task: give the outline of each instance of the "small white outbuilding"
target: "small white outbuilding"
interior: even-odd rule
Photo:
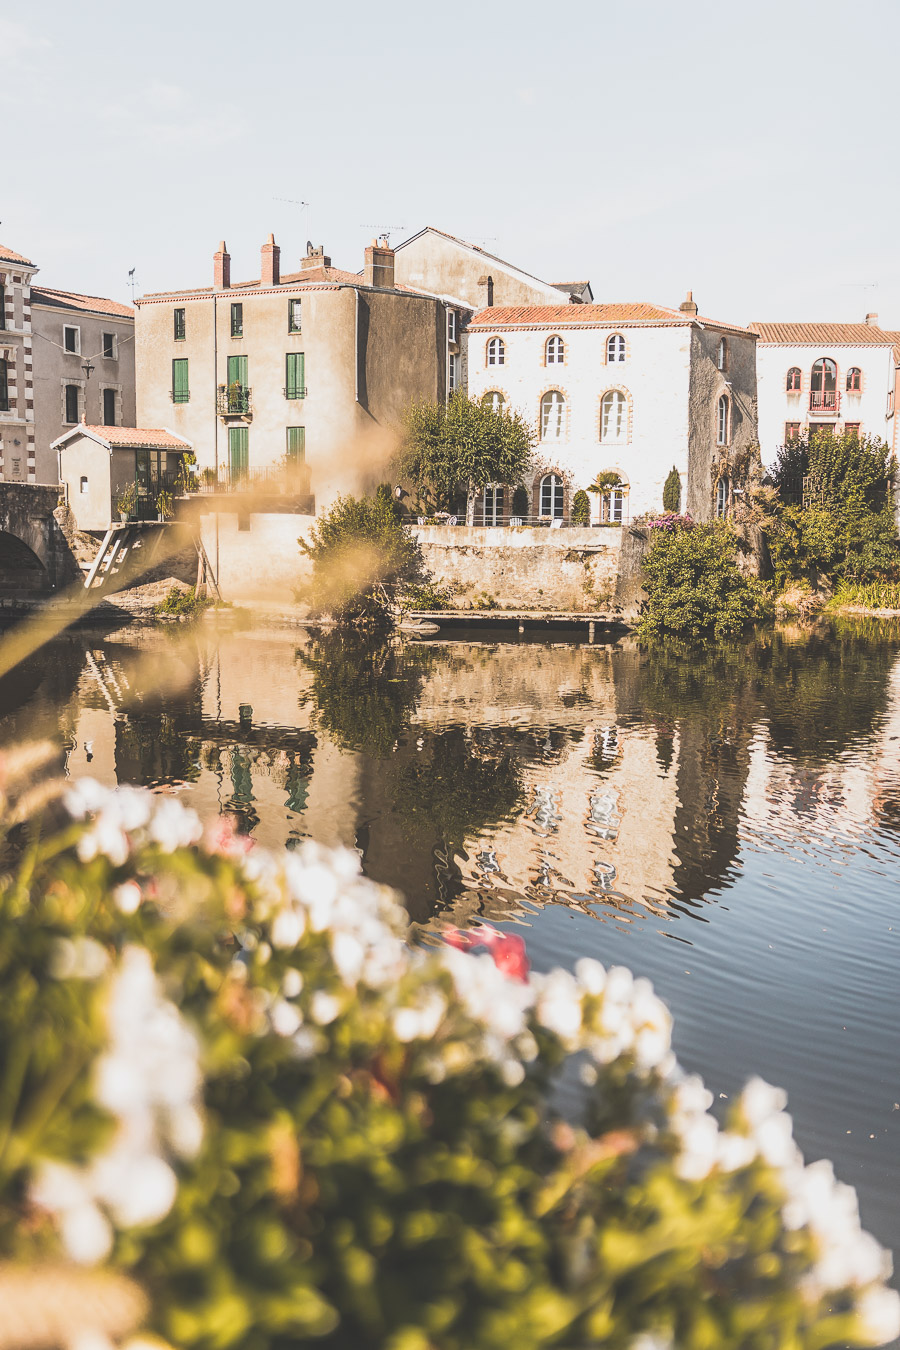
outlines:
[[[158,512],[157,502],[161,493],[175,493],[182,475],[185,452],[192,450],[191,443],[166,429],[113,426],[93,426],[82,423],[58,438],[50,447],[58,452],[59,480],[78,528],[85,531],[105,531],[120,514],[119,498],[133,485],[133,504],[128,513],[132,518],[156,520]]]

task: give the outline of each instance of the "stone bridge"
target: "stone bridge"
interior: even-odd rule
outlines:
[[[50,594],[78,576],[79,570],[73,555],[67,511],[59,506],[59,489],[55,486],[0,482],[0,597],[26,599]]]

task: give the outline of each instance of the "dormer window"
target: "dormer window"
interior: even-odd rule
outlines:
[[[546,364],[562,364],[565,360],[565,348],[563,340],[560,336],[552,336],[547,340],[545,350]]]

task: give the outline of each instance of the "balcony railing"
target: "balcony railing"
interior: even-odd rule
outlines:
[[[840,391],[836,390],[829,391],[810,391],[809,411],[813,413],[837,413],[840,405]]]
[[[221,416],[239,416],[247,418],[252,417],[251,388],[238,385],[219,385],[217,391],[217,413]]]
[[[485,519],[480,511],[476,510],[473,525],[478,528],[523,527],[556,529],[565,528],[591,528],[599,530],[622,526],[628,523],[628,516],[624,514],[621,519],[600,522],[592,520],[585,525],[576,526],[570,518],[542,516],[530,514],[516,515],[509,513],[497,514],[495,519]],[[457,515],[440,515],[432,517],[413,517],[410,523],[419,526],[466,526],[465,513]]]
[[[201,470],[197,483],[197,491],[204,494],[243,492],[267,495],[290,496],[304,496],[309,494],[311,479],[309,466],[301,463],[297,465],[236,469],[221,465],[217,472],[211,469]]]

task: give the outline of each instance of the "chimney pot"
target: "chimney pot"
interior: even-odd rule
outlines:
[[[866,314],[865,323],[869,326],[878,326],[878,313],[871,312]]]
[[[698,307],[693,300],[692,291],[688,290],[686,298],[679,307],[680,311],[693,314],[698,314]]]
[[[274,242],[274,234],[270,233],[267,241],[261,248],[261,287],[272,287],[280,285],[280,247]]]
[[[379,243],[374,240],[365,250],[364,272],[363,279],[366,286],[381,288],[392,289],[395,283],[395,256],[394,251],[384,243]]]
[[[230,288],[230,268],[231,258],[227,251],[224,239],[214,255],[214,286],[216,290]]]

